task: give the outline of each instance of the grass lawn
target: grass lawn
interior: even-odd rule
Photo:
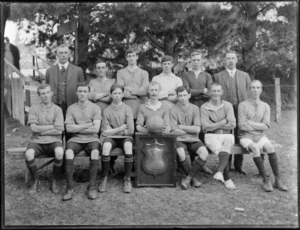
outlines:
[[[244,155],[244,168],[249,174],[245,176],[232,171],[231,176],[238,190],[228,190],[219,182],[214,180],[212,176],[202,173],[198,173],[197,178],[204,184],[199,189],[191,188],[185,191],[180,188],[179,184],[182,174],[178,173],[176,177],[177,183],[177,188],[157,188],[153,187],[139,188],[134,188],[131,194],[123,194],[123,157],[118,158],[116,168],[118,174],[109,178],[108,192],[99,195],[98,199],[93,201],[89,200],[86,193],[88,182],[83,183],[75,182],[75,197],[70,201],[64,203],[61,199],[66,186],[65,178],[61,178],[59,184],[61,191],[59,195],[52,194],[50,190],[50,180],[52,165],[42,171],[40,176],[42,185],[42,190],[35,195],[29,195],[27,186],[24,182],[24,162],[20,160],[12,160],[5,154],[4,169],[5,173],[3,185],[5,185],[4,220],[6,226],[21,225],[72,225],[76,227],[80,225],[100,226],[104,225],[112,227],[119,225],[137,225],[141,226],[148,225],[154,226],[158,225],[175,226],[185,225],[189,227],[221,227],[225,226],[239,227],[288,227],[295,228],[299,227],[298,206],[297,165],[298,161],[297,142],[297,111],[282,111],[282,120],[278,123],[274,122],[273,114],[271,128],[267,133],[268,137],[282,146],[282,151],[278,153],[279,164],[284,183],[291,189],[287,192],[281,192],[275,189],[272,193],[267,193],[262,190],[262,179],[257,176],[258,172],[250,155]],[[5,148],[21,146],[27,146],[30,136],[29,126],[22,126],[10,117],[5,116]],[[212,154],[208,159],[207,166],[215,171],[218,164],[218,158]],[[83,162],[76,165],[76,172],[88,168],[88,162]],[[266,156],[265,163],[267,171],[272,175],[270,180],[275,181]],[[100,171],[97,180],[98,185],[100,181]],[[239,207],[243,210],[235,210]]]

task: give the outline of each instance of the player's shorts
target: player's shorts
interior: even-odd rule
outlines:
[[[49,157],[54,157],[55,155],[55,154],[54,150],[59,147],[63,148],[63,146],[61,142],[57,141],[52,143],[47,144],[43,144],[35,143],[31,142],[27,147],[27,151],[29,149],[33,149],[35,157],[37,157],[42,154]]]
[[[98,150],[100,154],[101,150],[101,144],[99,142],[95,141],[87,143],[79,143],[71,141],[70,140],[67,144],[66,149],[69,149],[73,151],[75,156],[81,151],[84,150],[90,155],[93,150]]]
[[[133,143],[133,139],[132,137],[120,138],[114,138],[106,137],[103,142],[103,144],[106,142],[108,142],[112,144],[112,149],[116,148],[117,147],[124,149],[122,148],[124,148],[124,144],[127,142],[129,142]]]
[[[196,154],[196,153],[200,147],[204,146],[205,148],[205,146],[201,140],[194,142],[190,142],[176,141],[175,143],[175,147],[176,149],[181,147],[185,149],[187,152],[188,150],[190,154]]]
[[[206,145],[214,154],[218,155],[220,151],[221,151],[225,141],[226,140],[233,145],[234,145],[235,141],[234,140],[234,135],[232,134],[213,134],[207,133],[209,134],[205,134],[205,143]],[[229,153],[230,155],[230,152]]]
[[[240,141],[240,145],[249,151],[249,145],[252,143],[256,143],[259,147],[260,151],[262,151],[264,146],[266,146],[264,145],[270,142],[271,144],[271,141],[265,136],[264,136],[260,138],[259,141],[256,142],[252,140],[249,138],[241,138]]]

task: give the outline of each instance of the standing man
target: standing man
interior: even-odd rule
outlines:
[[[33,133],[31,140],[29,144],[25,153],[25,160],[34,182],[30,189],[29,193],[35,193],[39,188],[39,182],[38,175],[37,166],[35,162],[35,158],[42,154],[48,155],[52,157],[54,154],[53,174],[52,178],[51,189],[53,193],[58,194],[60,190],[57,188],[56,181],[60,175],[63,158],[64,151],[63,150],[62,140],[61,136],[64,129],[62,109],[50,101],[51,100],[53,93],[50,85],[43,84],[38,87],[37,92],[41,100],[40,104],[34,105],[29,109],[28,123]]]
[[[124,87],[116,82],[111,88],[111,94],[112,102],[105,110],[103,116],[103,123],[101,129],[101,137],[100,139],[103,144],[102,156],[101,158],[103,179],[99,187],[99,192],[105,192],[107,188],[108,173],[109,169],[110,156],[111,150],[117,147],[123,148],[125,153],[124,162],[125,171],[124,184],[124,192],[129,194],[132,190],[132,186],[131,182],[130,175],[132,171],[133,161],[133,140],[132,136],[134,133],[134,127],[132,110],[129,106],[122,102],[124,91]]]
[[[91,100],[101,108],[101,111],[103,115],[104,110],[111,102],[110,92],[111,86],[115,83],[115,79],[113,79],[107,78],[107,74],[108,68],[106,63],[102,60],[98,60],[95,65],[96,75],[97,73],[97,78],[95,79],[90,80],[89,84],[91,89],[89,97],[90,101]]]
[[[136,121],[137,113],[139,105],[144,103],[147,95],[146,92],[149,82],[149,75],[147,71],[143,70],[137,66],[138,55],[136,49],[130,48],[125,52],[127,63],[128,61],[128,66],[122,69],[117,72],[117,82],[124,87],[125,91],[123,100],[125,104],[126,104],[131,108],[133,112],[133,117]]]
[[[171,109],[170,114],[171,126],[171,130],[178,135],[175,145],[177,153],[179,159],[179,163],[186,175],[186,177],[181,181],[181,185],[182,189],[187,189],[192,181],[195,188],[201,187],[201,183],[196,178],[197,173],[202,169],[206,162],[208,156],[208,152],[205,146],[199,138],[198,135],[201,129],[199,108],[195,105],[189,103],[189,101],[191,94],[188,87],[183,86],[179,86],[176,91],[178,96],[178,103]],[[191,168],[186,158],[185,150],[189,150],[190,154],[196,155],[198,156],[194,162],[192,163]]]
[[[77,101],[76,88],[78,83],[84,81],[84,75],[83,70],[79,67],[69,63],[70,51],[69,47],[65,43],[58,46],[56,53],[58,61],[58,64],[51,67],[46,70],[46,83],[51,85],[54,93],[52,99],[53,102],[62,108],[63,114],[65,118],[67,108],[69,106]]]
[[[178,77],[172,73],[173,61],[173,57],[171,56],[165,55],[167,56],[162,57],[161,63],[163,71],[162,73],[152,78],[153,83],[154,82],[158,82],[161,86],[161,90],[158,96],[159,101],[164,101],[169,107],[170,109],[174,106],[177,101],[176,89],[180,86],[184,85],[183,84],[182,79]]]
[[[267,152],[270,164],[275,177],[275,181],[274,188],[275,188],[281,191],[288,191],[288,188],[284,185],[280,179],[280,175],[277,156],[274,149],[273,145],[263,132],[270,128],[270,106],[266,103],[260,100],[260,96],[262,92],[262,83],[258,80],[253,80],[250,85],[250,97],[245,101],[239,104],[238,111],[238,116],[240,133],[239,134],[240,144],[249,151],[253,154],[253,159],[257,168],[258,168],[260,174],[263,178],[263,191],[270,192],[274,189],[267,174],[264,165],[260,152],[261,150],[265,150]]]
[[[196,105],[200,108],[202,104],[206,102],[209,98],[208,92],[210,89],[212,82],[213,84],[212,78],[210,74],[204,71],[202,53],[199,51],[195,51],[191,53],[191,59],[192,69],[186,72],[183,72],[182,78],[183,82],[183,84],[188,86],[190,88],[191,96],[190,102]]]
[[[164,121],[164,126],[162,132],[165,133],[170,132],[169,111],[169,107],[164,103],[158,100],[158,96],[161,90],[160,85],[158,82],[150,82],[149,86],[148,87],[149,100],[143,104],[139,106],[138,115],[137,113],[136,130],[139,132],[145,133],[145,134],[149,133],[149,132],[146,126],[147,119],[156,115],[161,116]]]
[[[250,83],[251,81],[249,76],[246,72],[236,69],[236,65],[238,60],[236,52],[231,50],[226,52],[225,59],[225,65],[226,69],[214,75],[215,81],[222,85],[223,92],[222,99],[228,101],[233,105],[235,117],[237,117],[237,112],[238,104],[247,99],[248,97]],[[243,158],[243,154],[238,154],[234,156],[234,166],[236,171],[243,174],[247,174],[242,168]],[[237,125],[234,131],[235,138],[236,144],[238,139],[238,127]],[[231,158],[229,158],[229,168],[231,168]]]
[[[74,160],[74,156],[82,150],[86,150],[88,154],[90,154],[89,182],[88,191],[88,199],[96,199],[98,194],[96,186],[96,178],[99,166],[99,152],[101,147],[98,135],[101,123],[101,108],[88,100],[89,90],[90,88],[87,82],[82,82],[77,84],[76,93],[78,97],[78,101],[68,107],[65,122],[67,131],[74,135],[67,141],[65,154],[66,158],[65,168],[67,184],[67,190],[62,199],[64,201],[72,199],[74,195],[73,182]]]
[[[218,180],[225,184],[225,187],[229,189],[236,189],[236,188],[232,180],[230,179],[229,172],[228,160],[231,153],[231,150],[235,142],[234,139],[234,135],[230,133],[236,127],[236,120],[234,115],[233,108],[232,104],[228,102],[220,99],[223,93],[222,86],[218,83],[212,83],[210,93],[211,99],[201,106],[201,112],[200,114],[202,127],[205,134],[204,138],[207,147],[214,153],[219,157],[219,165],[217,169],[217,173],[214,175],[214,179]]]

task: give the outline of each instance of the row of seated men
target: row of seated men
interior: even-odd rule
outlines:
[[[173,133],[177,135],[175,145],[180,165],[186,175],[180,183],[182,189],[186,189],[191,185],[197,188],[201,186],[201,182],[196,179],[196,175],[205,165],[208,155],[208,148],[219,157],[219,164],[213,178],[221,182],[229,189],[237,189],[229,175],[228,160],[234,141],[234,135],[229,132],[236,126],[236,120],[231,103],[221,99],[222,87],[219,83],[213,83],[209,92],[211,99],[200,107],[188,102],[191,96],[190,89],[184,86],[176,87],[176,93],[177,103],[170,107],[168,103],[158,99],[161,89],[161,84],[153,80],[147,87],[149,99],[137,108],[137,118],[134,122],[133,109],[122,101],[125,90],[123,86],[118,83],[112,84],[109,97],[113,100],[104,110],[102,114],[99,106],[89,100],[90,94],[90,85],[84,81],[77,84],[76,93],[78,100],[67,108],[65,120],[61,108],[52,102],[53,92],[50,85],[43,84],[38,87],[38,94],[41,99],[41,103],[30,108],[28,119],[33,135],[26,151],[26,162],[33,178],[33,183],[30,189],[30,193],[34,193],[38,190],[40,185],[35,159],[40,153],[54,155],[53,174],[51,189],[56,195],[60,192],[56,181],[60,174],[64,157],[65,159],[65,172],[67,184],[67,189],[61,200],[71,200],[74,196],[73,176],[74,168],[74,158],[81,150],[85,150],[90,156],[88,199],[97,199],[98,192],[107,192],[108,171],[110,164],[110,153],[113,148],[118,147],[123,148],[125,153],[124,160],[125,173],[124,180],[124,193],[132,192],[131,180],[130,176],[133,164],[133,138],[135,126],[137,131],[143,133],[148,133],[147,120],[154,116],[160,116],[164,121],[162,133]],[[270,127],[270,106],[259,99],[262,89],[261,81],[253,80],[250,85],[251,96],[245,101],[239,104],[238,115],[240,132],[239,136],[240,144],[253,153],[253,159],[263,179],[263,190],[269,192],[274,189],[266,172],[260,153],[261,149],[267,150],[271,167],[275,176],[275,182],[274,187],[282,191],[288,191],[287,187],[283,185],[280,179],[277,156],[272,145],[263,132]],[[97,190],[96,178],[99,167],[99,159],[101,155],[102,180]],[[65,126],[66,132],[72,134],[72,138],[68,139],[64,150],[61,138]],[[197,156],[190,166],[186,158],[185,149]],[[198,137],[201,127],[205,135],[205,145]],[[100,139],[98,135],[100,129]]]

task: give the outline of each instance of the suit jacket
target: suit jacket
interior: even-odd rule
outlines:
[[[78,98],[76,94],[76,88],[78,83],[84,81],[84,76],[82,68],[81,68],[70,63],[69,63],[67,71],[67,83],[66,92],[67,106],[69,106],[74,103],[78,100]],[[56,64],[46,70],[46,83],[50,85],[51,85],[53,91],[52,102],[56,104],[57,104],[57,92],[58,74],[59,68],[58,64]]]
[[[248,74],[249,73],[244,72],[240,70],[236,69],[236,73],[235,74],[237,82],[237,87],[238,103],[239,103],[245,100],[249,97],[249,93],[250,85],[251,80]],[[222,85],[223,91],[222,99],[228,101],[229,93],[229,83],[230,85],[229,78],[231,78],[231,77],[227,71],[225,70],[224,70],[214,75],[214,81],[219,83]]]

